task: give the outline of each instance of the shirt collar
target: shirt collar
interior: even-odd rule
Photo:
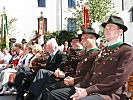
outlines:
[[[95,48],[91,48],[90,50],[87,50],[87,52],[92,52],[96,50],[100,50],[99,49],[98,47],[93,47]]]
[[[57,49],[51,54],[55,55],[57,53],[58,49]]]
[[[121,45],[122,43],[123,45],[123,41],[120,41],[112,45],[108,46],[108,48],[112,49]]]

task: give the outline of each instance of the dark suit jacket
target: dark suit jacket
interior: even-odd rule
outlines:
[[[80,87],[86,88],[88,95],[91,94],[95,93],[99,94],[106,100],[125,100],[123,92],[124,92],[125,88],[124,86],[126,82],[127,81],[130,74],[132,73],[133,69],[133,48],[130,46],[126,44],[122,44],[114,49],[105,49],[102,54],[97,57],[94,63],[94,65],[91,74],[90,73],[84,78],[83,82],[80,83]]]
[[[68,56],[64,55],[66,54],[58,50],[56,54],[54,56],[52,60],[51,61],[49,56],[48,61],[45,67],[43,68],[45,69],[40,69],[37,73],[32,83],[31,84],[29,89],[31,93],[33,93],[36,97],[40,95],[42,91],[45,84],[49,84],[53,82],[55,82],[55,78],[54,74],[53,74],[56,69],[58,68],[62,69],[64,66],[65,61],[66,63],[67,57]],[[34,100],[36,100],[35,98]]]
[[[49,57],[48,60],[48,61],[45,67],[44,68],[51,71],[55,71],[58,67],[59,69],[60,67],[61,71],[64,66],[65,61],[66,63],[67,58],[66,54],[63,52],[59,50],[58,50],[56,54],[54,56],[52,60],[51,61]]]

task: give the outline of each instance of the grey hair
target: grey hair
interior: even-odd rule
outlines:
[[[58,44],[55,38],[52,38],[48,40],[46,44],[46,45],[51,44],[52,47],[58,49]]]

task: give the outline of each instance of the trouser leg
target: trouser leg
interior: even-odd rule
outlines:
[[[22,82],[24,78],[25,74],[21,72],[17,74],[15,80],[14,79],[14,84],[17,88],[21,83],[22,85]]]
[[[51,91],[49,95],[48,96],[47,100],[73,100],[69,97],[75,93],[75,88],[74,87],[70,87],[68,88],[64,88]]]
[[[29,91],[33,94],[31,95],[35,95],[32,97],[39,97],[42,91],[44,86],[48,81],[52,74],[53,76],[53,73],[51,71],[43,69],[40,69],[34,79],[30,86]]]
[[[89,96],[88,96],[78,99],[79,100],[104,100],[101,96],[97,95],[91,95]]]
[[[43,100],[46,100],[49,93],[53,90],[62,88],[61,81],[59,81],[54,83],[52,82],[50,83],[45,85],[44,89],[43,87],[42,96]],[[51,83],[52,83],[52,84],[51,85]]]

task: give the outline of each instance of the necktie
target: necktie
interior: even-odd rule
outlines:
[[[54,54],[49,55],[51,56],[50,62],[53,58],[54,56]]]

